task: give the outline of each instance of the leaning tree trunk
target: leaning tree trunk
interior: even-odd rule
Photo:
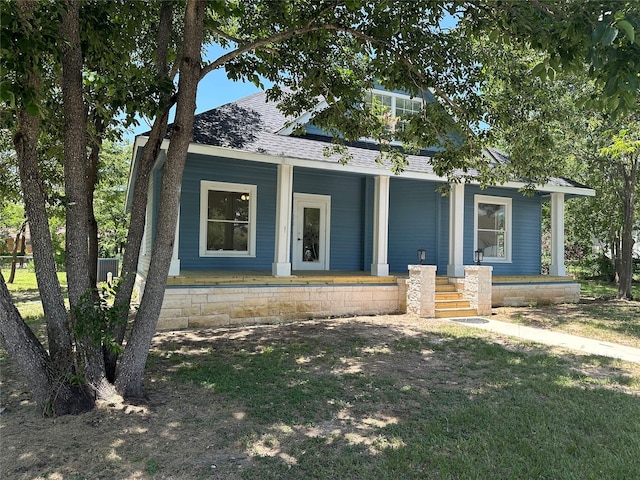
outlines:
[[[12,359],[19,367],[26,379],[35,401],[44,414],[55,415],[74,414],[86,412],[93,408],[93,399],[85,387],[70,384],[67,375],[55,366],[37,338],[23,320],[11,299],[2,274],[0,274],[0,341]]]
[[[21,106],[17,115],[18,128],[13,140],[17,158],[26,215],[29,223],[36,277],[46,320],[49,352],[53,366],[61,371],[69,371],[73,364],[72,341],[68,324],[68,319],[61,287],[58,278],[46,207],[46,190],[40,174],[38,162],[37,144],[40,131],[40,115],[29,115],[25,106]],[[38,92],[40,88],[40,78],[36,70],[37,61],[30,58],[32,68],[22,81],[25,85]]]
[[[145,289],[132,331],[116,374],[116,387],[124,397],[141,397],[143,393],[142,382],[145,365],[152,339],[155,332],[164,294],[174,243],[182,176],[189,144],[192,138],[197,89],[201,67],[201,49],[203,30],[204,2],[200,0],[188,0],[185,11],[184,40],[180,64],[177,107],[166,163],[163,171],[158,218],[155,241]]]
[[[25,238],[24,234],[27,223],[26,218],[21,225],[15,239],[12,252],[12,260],[10,274],[9,278],[6,283],[12,283],[14,282],[17,263],[18,251],[18,245],[22,239],[22,245],[21,249],[24,257],[24,246]]]
[[[152,168],[158,156],[162,142],[166,133],[171,105],[168,94],[162,93],[160,97],[160,108],[151,130],[148,141],[144,147],[135,174],[129,226],[121,271],[121,282],[114,301],[114,307],[118,313],[119,318],[110,328],[117,344],[122,346],[125,336],[131,299],[135,283],[137,268],[145,226],[146,216],[147,195]],[[170,81],[168,63],[168,50],[171,37],[173,14],[173,6],[171,2],[163,2],[160,6],[160,19],[158,29],[156,53],[156,68],[159,78],[166,78]],[[105,364],[107,377],[112,383],[115,379],[116,368],[118,357],[117,353],[105,351]]]

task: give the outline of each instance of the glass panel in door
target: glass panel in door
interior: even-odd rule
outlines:
[[[321,212],[320,208],[307,207],[303,207],[303,234],[302,238],[303,244],[301,261],[305,263],[316,263],[320,261],[320,250],[321,246],[320,229],[320,224]]]
[[[293,229],[292,270],[328,270],[330,263],[329,258],[330,244],[330,196],[312,194],[294,193]]]

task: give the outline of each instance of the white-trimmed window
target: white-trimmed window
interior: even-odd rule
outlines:
[[[206,181],[201,181],[200,204],[200,239],[199,244],[200,256],[255,256],[257,185],[252,185]]]
[[[509,198],[479,195],[475,195],[474,219],[474,251],[479,250],[483,251],[484,260],[490,262],[511,262],[511,222],[512,200]]]
[[[371,109],[376,115],[388,115],[391,131],[399,130],[403,130],[406,122],[405,120],[408,116],[416,114],[420,112],[422,108],[422,100],[418,98],[414,98],[404,94],[388,92],[384,92],[377,90],[373,90],[366,93],[365,98],[365,105],[367,109]]]

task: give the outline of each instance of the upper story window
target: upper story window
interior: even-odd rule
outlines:
[[[201,186],[200,217],[200,256],[255,256],[256,220],[256,207],[257,185],[202,181]]]
[[[483,251],[484,260],[490,262],[511,262],[511,206],[512,202],[510,198],[475,195],[475,220],[474,251],[479,249]]]
[[[422,108],[422,101],[403,94],[388,92],[384,92],[377,90],[373,90],[366,93],[365,98],[365,104],[366,108],[371,110],[374,114],[388,117],[388,124],[391,131],[404,130],[407,119],[410,115],[418,114]]]

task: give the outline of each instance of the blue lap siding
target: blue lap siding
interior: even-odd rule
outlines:
[[[189,154],[185,168],[181,194],[180,221],[179,256],[182,270],[271,270],[274,254],[277,171],[276,165],[200,155]],[[200,185],[201,180],[257,185],[257,206],[256,257],[199,257]]]
[[[182,270],[271,270],[274,254],[277,182],[277,165],[193,154],[188,155],[181,193],[179,255]],[[338,271],[368,271],[372,262],[374,187],[373,177],[339,171],[328,171],[294,167],[293,192],[331,196],[331,234],[330,269]],[[424,247],[427,252],[427,264],[436,264],[438,274],[446,274],[449,245],[449,199],[436,190],[442,183],[395,177],[390,178],[388,257],[390,273],[407,274],[407,265],[417,263],[417,250]],[[200,203],[200,180],[257,185],[256,257],[199,257]],[[493,275],[531,275],[540,273],[541,211],[541,196],[537,194],[527,197],[512,189],[492,188],[484,190],[470,185],[465,186],[464,229],[464,264],[473,264],[474,196],[478,194],[512,198],[512,263],[484,263],[494,267]]]
[[[484,262],[482,264],[493,266],[493,275],[538,275],[541,271],[541,210],[542,196],[536,193],[532,196],[524,196],[516,190],[496,188],[489,188],[482,190],[476,186],[465,186],[464,229],[464,265],[473,264],[474,207],[474,201],[475,195],[484,195],[512,198],[512,263]]]
[[[396,177],[392,177],[390,181],[389,204],[389,231],[388,258],[390,272],[399,273],[406,273],[408,264],[417,264],[417,250],[422,248],[426,249],[426,264],[437,264],[437,240],[440,228],[438,207],[440,194],[436,190],[439,184],[432,182],[421,181]]]

